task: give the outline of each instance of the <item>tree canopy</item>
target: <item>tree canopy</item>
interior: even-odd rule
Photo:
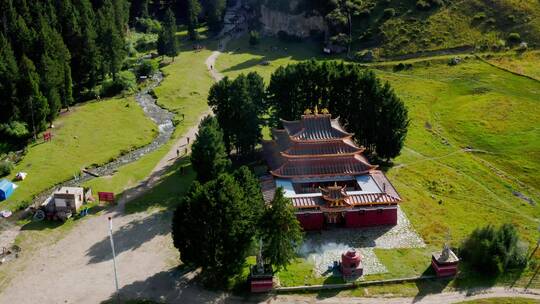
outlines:
[[[395,157],[399,154],[405,139],[409,122],[407,109],[388,83],[382,83],[373,72],[363,69],[357,65],[332,62],[317,62],[312,60],[296,64],[278,68],[272,75],[267,91],[267,106],[270,112],[274,126],[278,126],[280,118],[288,120],[296,120],[307,109],[312,109],[316,106],[320,109],[327,108],[335,117],[339,116],[346,129],[355,134],[354,139],[360,144],[366,147],[369,152],[376,152],[377,156],[387,159]]]
[[[263,79],[256,73],[252,72],[246,75],[242,74],[232,81],[226,77],[211,87],[208,98],[209,104],[216,115],[218,121],[224,132],[224,141],[228,153],[235,149],[238,155],[243,156],[251,154],[261,138],[261,116],[264,110],[264,105],[265,89]]]
[[[194,183],[177,208],[173,216],[172,231],[174,246],[180,250],[182,262],[201,267],[204,280],[210,286],[224,286],[230,277],[238,273],[241,269],[254,240],[253,225],[257,219],[257,209],[261,209],[262,201],[255,205],[249,198],[249,194],[234,176],[229,174],[222,174],[218,178],[203,185],[197,182]]]
[[[223,142],[223,135],[220,127],[215,118],[211,116],[208,116],[203,119],[199,125],[199,130],[192,147],[191,161],[193,168],[197,175],[197,180],[203,183],[211,180],[215,178],[220,174],[226,171],[230,165],[230,161],[227,157],[225,146]]]
[[[174,59],[178,54],[179,50],[178,46],[178,42],[176,38],[176,33],[177,29],[176,24],[176,20],[172,10],[168,9],[165,16],[162,29],[159,34],[157,43],[158,49],[158,53],[163,56],[168,56]]]
[[[129,3],[125,0],[108,0],[98,1],[80,0],[76,1],[70,0],[55,1],[49,0],[28,2],[16,0],[0,1],[0,82],[0,95],[2,110],[0,117],[0,135],[8,141],[15,144],[24,142],[25,136],[39,132],[50,122],[55,119],[62,107],[68,107],[76,101],[86,99],[98,83],[110,75],[114,78],[122,67],[126,54],[124,40],[127,28]],[[24,128],[31,132],[20,132]]]

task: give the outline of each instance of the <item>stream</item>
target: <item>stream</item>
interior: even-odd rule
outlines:
[[[114,160],[101,166],[89,169],[93,173],[102,176],[114,174],[118,168],[122,166],[138,160],[143,156],[158,149],[170,139],[174,131],[173,118],[175,114],[158,106],[155,99],[149,93],[163,81],[163,73],[157,72],[151,78],[151,83],[142,90],[135,94],[135,99],[142,109],[145,115],[151,119],[158,126],[158,135],[154,138],[152,142],[140,148],[131,151],[118,157]],[[81,175],[59,184],[37,195],[33,200],[32,206],[40,205],[56,189],[63,186],[77,186],[96,177],[81,171]]]

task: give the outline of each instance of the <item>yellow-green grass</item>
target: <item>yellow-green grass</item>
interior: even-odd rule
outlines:
[[[486,59],[491,63],[511,71],[531,77],[536,79],[540,81],[540,51],[529,51],[522,53],[516,53],[512,55],[500,56],[496,54],[492,55],[490,58]]]
[[[524,298],[514,297],[512,298],[490,298],[467,301],[460,302],[460,304],[529,304],[540,303],[540,300]]]
[[[63,114],[54,122],[55,127],[52,131],[53,136],[52,141],[46,142],[40,137],[37,143],[29,146],[28,151],[21,162],[16,165],[9,179],[13,178],[15,173],[20,171],[27,172],[28,176],[24,181],[16,182],[18,186],[13,195],[5,202],[1,202],[2,208],[15,209],[21,208],[29,204],[33,196],[59,183],[72,178],[75,174],[79,174],[82,168],[107,163],[121,154],[151,142],[157,132],[155,124],[147,118],[132,97],[125,98],[114,98],[95,102],[90,102],[71,108],[71,111]]]

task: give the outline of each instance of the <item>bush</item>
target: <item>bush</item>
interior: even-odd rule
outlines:
[[[424,0],[418,0],[416,3],[416,8],[419,10],[423,10],[425,11],[431,9],[431,5],[428,1]]]
[[[152,50],[157,48],[156,41],[157,40],[153,37],[147,37],[150,35],[146,35],[137,39],[136,43],[135,44],[135,49],[139,52],[144,52]],[[150,36],[154,36],[156,35],[152,35]]]
[[[110,97],[125,91],[133,91],[136,87],[136,82],[135,75],[130,71],[123,71],[117,74],[116,80],[109,79],[103,82],[101,90],[101,96],[106,97]]]
[[[464,261],[468,262],[471,266],[479,271],[489,274],[495,275],[507,270],[524,268],[527,263],[527,249],[525,244],[520,241],[515,227],[511,224],[505,224],[497,229],[491,225],[474,230],[468,238],[463,243],[460,249],[460,254]]]
[[[138,18],[135,24],[135,28],[139,31],[147,33],[153,33],[157,34],[161,31],[162,27],[160,22],[156,20],[149,18]]]
[[[2,134],[6,136],[7,137],[15,139],[22,139],[26,138],[30,136],[30,132],[29,131],[26,123],[18,121],[11,121],[13,122],[2,124],[0,124],[0,134]]]
[[[394,16],[395,16],[396,12],[394,8],[388,8],[383,11],[383,17],[386,19],[390,18]]]
[[[260,42],[260,36],[258,32],[253,30],[249,32],[249,44],[253,46],[258,45]]]
[[[6,176],[6,175],[10,174],[14,167],[12,163],[8,160],[3,160],[1,161],[0,162],[0,177]]]
[[[137,77],[145,76],[149,76],[153,74],[157,71],[158,67],[158,63],[156,61],[152,60],[144,60],[136,67],[135,72]]]
[[[510,33],[508,37],[508,41],[514,44],[521,42],[521,38],[519,33]]]
[[[479,23],[484,20],[485,20],[487,16],[486,16],[485,12],[480,12],[478,13],[473,16],[473,23]]]

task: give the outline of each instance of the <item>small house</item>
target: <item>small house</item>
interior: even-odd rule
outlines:
[[[54,206],[57,210],[60,209],[64,209],[64,208],[69,210],[73,213],[77,213],[82,205],[84,201],[84,189],[81,187],[63,187],[53,193]]]
[[[16,186],[12,183],[9,181],[5,179],[1,179],[3,180],[0,180],[0,201],[6,200],[9,196],[11,196]]]

